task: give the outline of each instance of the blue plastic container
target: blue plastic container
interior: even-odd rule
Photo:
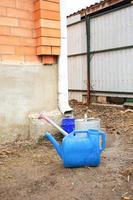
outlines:
[[[100,156],[101,152],[105,149],[105,135],[103,132],[95,130],[90,130],[86,131],[75,131],[70,134],[70,137],[65,137],[63,141],[63,150],[64,160],[64,166],[67,167],[72,167],[91,166],[98,166],[100,163]]]
[[[67,136],[64,137],[62,141],[62,144],[59,144],[50,133],[46,133],[45,136],[53,145],[60,157],[63,161],[65,167],[76,167],[89,166],[93,166],[95,167],[99,165],[100,163],[100,158],[101,152],[105,149],[106,143],[106,135],[104,132],[96,130],[80,131],[74,131]]]
[[[61,125],[62,129],[66,131],[68,133],[70,133],[75,130],[75,118],[65,118],[63,119],[62,120]]]

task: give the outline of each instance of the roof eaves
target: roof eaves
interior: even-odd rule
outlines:
[[[109,7],[118,3],[126,1],[127,0],[102,0],[98,3],[97,3],[90,5],[90,6],[83,9],[79,10],[78,11],[73,13],[66,17],[69,17],[79,14],[82,16],[84,16],[86,12],[87,16],[88,14],[92,14],[93,13]]]

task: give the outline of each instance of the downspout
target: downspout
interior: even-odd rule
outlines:
[[[58,105],[60,110],[62,114],[72,114],[72,109],[69,105],[68,100],[68,71],[67,54],[67,21],[66,14],[65,9],[66,11],[66,6],[65,4],[66,0],[60,0],[60,6],[61,24],[61,50],[59,58],[58,69]]]
[[[89,105],[90,101],[90,17],[86,15],[86,10],[85,12],[85,16],[86,24],[86,28],[87,42],[87,102]]]

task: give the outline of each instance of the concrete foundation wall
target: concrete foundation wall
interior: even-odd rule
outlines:
[[[77,92],[79,91],[75,92],[76,91],[72,92],[74,91],[69,91],[69,100],[74,100],[72,99],[76,100],[80,102],[82,102],[82,100],[83,92]]]
[[[53,65],[31,64],[0,64],[0,143],[8,142],[13,141],[18,138],[25,138],[29,136],[29,122],[28,115],[35,112],[45,111],[49,111],[53,110],[57,108],[57,65]]]

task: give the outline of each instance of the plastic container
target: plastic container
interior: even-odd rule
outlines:
[[[101,126],[100,123],[100,119],[90,118],[86,118],[88,119],[76,119],[75,122],[75,130],[87,130],[91,129],[100,130]]]
[[[64,137],[61,144],[58,143],[50,133],[47,133],[44,135],[53,145],[60,157],[63,161],[65,167],[77,167],[90,166],[94,167],[99,166],[100,162],[100,158],[101,152],[105,149],[106,143],[106,135],[103,131],[93,130],[86,130],[88,131],[80,130],[75,130],[67,136]]]
[[[75,130],[75,118],[65,118],[63,119],[62,120],[61,125],[62,129],[66,131],[68,133],[70,133]]]

